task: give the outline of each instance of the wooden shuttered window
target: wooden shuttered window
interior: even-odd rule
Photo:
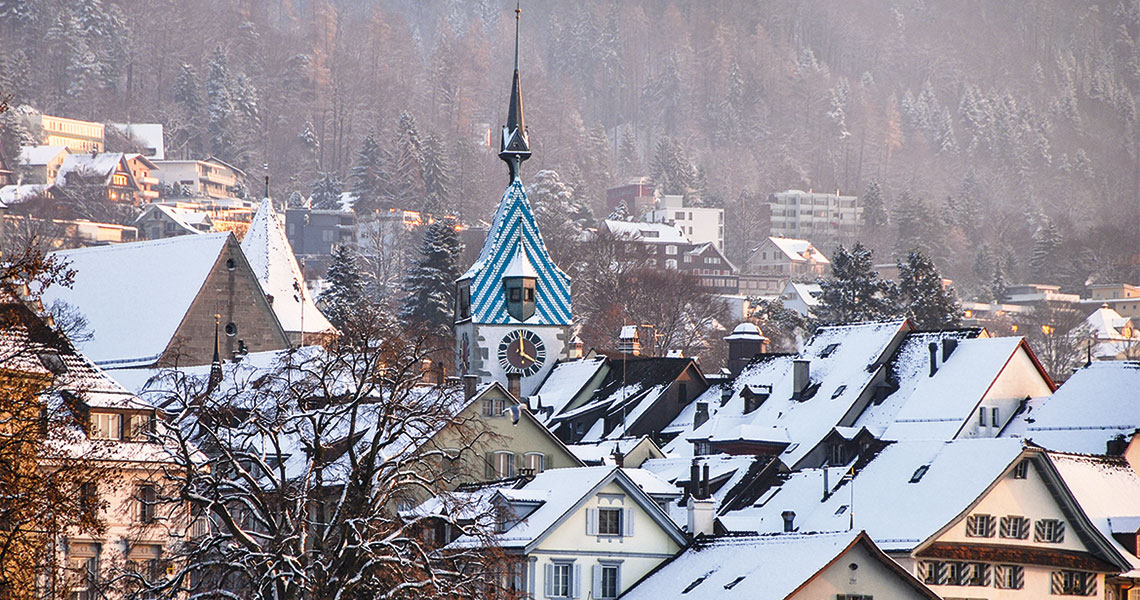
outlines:
[[[1022,516],[1006,516],[1001,518],[1000,525],[1000,537],[1014,539],[1027,539],[1029,534],[1029,519]]]
[[[983,514],[974,514],[967,516],[966,527],[966,535],[970,537],[993,537],[995,534],[995,519],[993,515]]]
[[[1003,589],[1022,589],[1024,586],[1024,567],[1017,565],[998,565],[994,567],[994,582],[996,588]]]
[[[1065,522],[1055,519],[1040,519],[1035,522],[1035,542],[1060,543],[1064,541],[1065,529]]]

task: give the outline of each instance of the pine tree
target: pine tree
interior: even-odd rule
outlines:
[[[920,252],[908,253],[906,260],[898,263],[899,274],[898,299],[903,314],[913,322],[918,329],[931,330],[952,328],[959,326],[961,310],[952,289],[945,288],[942,284],[942,278],[932,261]]]
[[[399,317],[408,326],[423,327],[432,332],[442,333],[453,325],[455,281],[463,274],[457,264],[463,248],[454,227],[454,221],[442,220],[429,225],[420,246],[420,256],[410,271],[404,283],[405,302]]]
[[[353,210],[362,218],[379,208],[382,186],[381,175],[383,167],[381,149],[373,134],[369,133],[363,141],[350,174],[350,189],[354,198]]]
[[[939,256],[941,248],[941,228],[937,226],[936,217],[925,202],[912,196],[909,191],[904,191],[898,200],[893,218],[896,230],[895,256],[904,257],[914,250],[920,250],[930,256]]]
[[[453,213],[453,208],[450,202],[450,196],[452,184],[451,166],[441,139],[435,135],[429,135],[423,144],[422,151],[421,177],[424,184],[426,195],[424,210],[429,213],[439,215]]]
[[[197,74],[192,66],[184,63],[180,68],[174,84],[173,93],[173,98],[175,102],[181,109],[186,117],[196,117],[200,114],[202,107],[202,101],[199,91]]]
[[[618,154],[618,176],[627,178],[632,176],[638,172],[641,167],[640,158],[635,134],[634,133],[632,127],[626,127],[622,134]]]
[[[816,310],[816,317],[822,324],[839,324],[886,319],[897,315],[897,309],[893,302],[895,293],[892,284],[880,279],[874,270],[872,252],[859,242],[849,251],[841,245],[831,259],[832,277],[821,281],[820,303]]]
[[[863,195],[862,202],[864,209],[863,217],[867,225],[876,228],[887,225],[888,221],[888,213],[886,209],[884,196],[881,187],[877,180],[872,180]]]
[[[357,254],[350,245],[339,245],[334,248],[326,278],[327,286],[316,299],[322,312],[334,326],[342,329],[353,313],[366,303],[366,280]]]
[[[235,148],[233,140],[232,121],[234,109],[230,91],[230,83],[227,56],[220,46],[214,50],[209,63],[206,84],[206,92],[208,100],[207,113],[207,131],[211,153],[225,160],[232,160]]]
[[[324,172],[319,175],[318,180],[313,183],[310,201],[311,208],[315,210],[342,210],[340,199],[343,189],[341,182],[336,178],[335,174]]]
[[[623,221],[623,222],[632,220],[632,218],[625,202],[620,202],[607,217],[606,220],[617,221]]]
[[[307,204],[303,195],[298,191],[294,191],[288,196],[286,204],[287,208],[291,208],[300,209],[307,208]]]
[[[385,197],[389,206],[409,210],[423,210],[426,194],[422,177],[422,145],[414,118],[405,111],[400,116],[391,150],[387,158],[384,175]]]
[[[535,173],[527,190],[529,199],[533,207],[534,214],[549,251],[556,262],[568,262],[584,229],[592,223],[593,219],[588,206],[577,197],[572,187],[562,180],[555,170],[542,170]]]
[[[1034,243],[1031,256],[1029,260],[1029,265],[1033,272],[1033,277],[1039,281],[1051,282],[1057,280],[1061,273],[1059,251],[1063,242],[1061,234],[1055,223],[1047,219],[1044,223],[1040,226],[1034,235]]]
[[[990,296],[993,302],[1000,303],[1005,300],[1007,293],[1007,286],[1005,278],[1005,270],[1000,259],[994,262],[993,273],[989,287]]]

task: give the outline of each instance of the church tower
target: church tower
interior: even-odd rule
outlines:
[[[522,395],[532,394],[557,360],[569,357],[572,319],[570,279],[550,258],[520,178],[521,165],[531,154],[524,120],[518,55],[520,9],[516,8],[515,64],[507,118],[502,133],[499,156],[508,166],[509,184],[497,208],[492,224],[477,260],[456,283],[456,331],[459,369],[464,375],[477,375],[482,383],[497,381],[507,386],[508,375],[520,375]]]

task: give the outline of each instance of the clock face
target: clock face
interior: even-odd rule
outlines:
[[[498,353],[500,364],[504,371],[508,373],[520,373],[524,376],[529,376],[538,372],[542,367],[545,361],[545,346],[540,336],[530,330],[516,330],[508,333],[499,344]]]

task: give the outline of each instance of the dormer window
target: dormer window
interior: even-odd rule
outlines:
[[[526,321],[535,314],[536,279],[532,277],[504,277],[503,284],[506,291],[507,309],[510,316],[519,321]]]
[[[116,440],[121,439],[121,433],[122,415],[115,413],[92,413],[90,435],[91,439],[110,440]]]
[[[457,284],[456,305],[456,320],[463,320],[470,317],[470,283],[466,281]]]

